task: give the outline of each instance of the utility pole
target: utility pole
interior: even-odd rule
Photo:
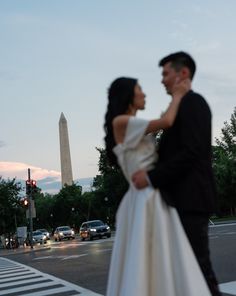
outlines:
[[[26,190],[29,192],[27,192],[27,196],[29,201],[29,217],[30,233],[30,245],[32,250],[33,248],[33,227],[32,210],[32,192],[31,183],[30,168],[28,168],[28,181],[27,179],[26,183],[31,185],[28,186],[30,186],[30,190]]]

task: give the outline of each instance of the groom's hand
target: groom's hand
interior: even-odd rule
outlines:
[[[146,172],[145,170],[140,170],[136,172],[135,172],[132,177],[132,179],[134,186],[138,189],[142,189],[148,186],[149,185]]]

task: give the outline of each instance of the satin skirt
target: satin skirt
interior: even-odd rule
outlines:
[[[137,190],[131,187],[124,197],[118,209],[116,220],[116,234],[112,254],[109,272],[107,291],[106,296],[211,296],[210,292],[182,226],[177,212],[175,208],[167,206],[161,197],[159,190],[155,190],[149,187],[143,190]]]

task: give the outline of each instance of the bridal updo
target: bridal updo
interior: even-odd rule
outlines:
[[[104,136],[106,153],[109,163],[112,165],[117,165],[117,160],[115,155],[112,150],[116,144],[113,133],[112,122],[115,117],[126,113],[128,109],[129,105],[133,103],[134,93],[134,88],[138,81],[137,79],[131,78],[122,77],[118,78],[112,82],[108,90],[108,99],[107,110],[105,116],[105,121],[104,125],[105,137]]]

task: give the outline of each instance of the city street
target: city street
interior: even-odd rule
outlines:
[[[92,241],[88,241],[82,242],[78,239],[68,241],[58,242],[50,241],[47,247],[38,250],[23,252],[19,249],[16,251],[0,251],[0,257],[7,258],[15,262],[25,265],[34,269],[39,272],[43,273],[43,277],[53,276],[53,281],[60,279],[64,279],[63,289],[73,289],[78,288],[79,293],[75,294],[71,294],[66,290],[64,295],[87,295],[105,295],[106,284],[110,258],[114,237],[108,239],[99,239]],[[236,242],[236,224],[221,225],[210,226],[209,232],[211,255],[214,268],[218,278],[223,295],[236,295],[236,262],[235,258]],[[0,295],[7,295],[5,289],[12,289],[5,284],[7,274],[2,279],[2,262],[0,258]],[[9,295],[18,295],[17,292]],[[40,285],[37,289],[41,291]],[[70,286],[70,283],[77,285]],[[50,295],[48,294],[38,294],[41,295]],[[53,288],[49,286],[48,290]],[[33,292],[32,295],[38,295]],[[50,283],[51,286],[55,284]]]

